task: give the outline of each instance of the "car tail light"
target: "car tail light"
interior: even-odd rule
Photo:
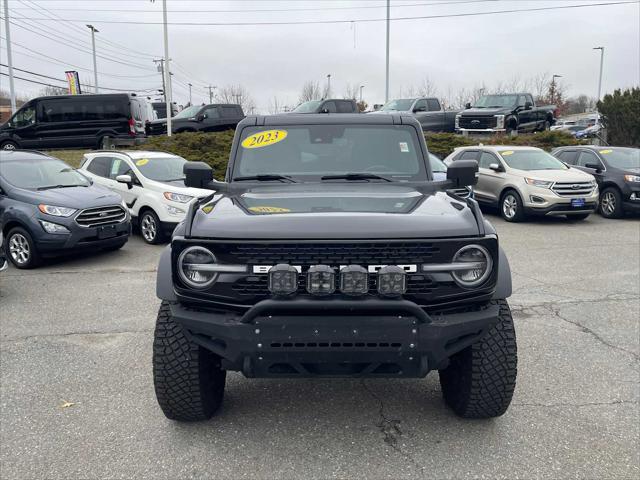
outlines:
[[[130,118],[128,121],[129,129],[129,133],[131,136],[135,136],[136,132],[135,127],[135,122],[133,118]]]

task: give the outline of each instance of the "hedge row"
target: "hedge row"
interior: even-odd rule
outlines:
[[[152,137],[144,144],[137,149],[171,152],[191,161],[204,161],[212,167],[216,178],[221,180],[224,176],[233,139],[234,131],[212,133],[188,132],[176,134],[171,137]],[[534,134],[520,135],[516,137],[497,136],[481,140],[485,145],[512,145],[533,146],[549,150],[559,146],[574,145],[580,142],[566,132],[558,131],[549,131]],[[443,159],[457,147],[464,146],[477,145],[479,140],[450,133],[427,133],[426,138],[429,150]]]

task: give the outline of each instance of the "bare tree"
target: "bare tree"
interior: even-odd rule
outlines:
[[[347,83],[343,94],[343,98],[356,100],[358,98],[359,92],[359,86],[360,85],[356,84]]]
[[[542,72],[533,77],[532,82],[533,94],[536,100],[541,99],[544,97],[548,90],[550,82],[550,76],[548,72]]]
[[[275,114],[280,113],[283,109],[283,104],[278,97],[274,95],[269,104],[268,110],[270,114]]]
[[[310,80],[304,83],[298,99],[299,103],[301,103],[312,100],[317,100],[323,97],[320,90],[319,82]]]
[[[425,76],[420,84],[417,88],[418,95],[422,97],[433,97],[437,96],[438,92],[437,88],[434,82],[427,76]]]
[[[51,96],[68,95],[69,93],[68,89],[66,87],[62,87],[46,86],[39,91],[38,96]]]
[[[254,100],[245,87],[239,84],[234,85],[228,85],[218,89],[217,98],[223,103],[239,104],[245,112],[250,114],[255,111],[256,105]]]
[[[467,89],[463,87],[458,90],[455,94],[452,107],[455,108],[462,109],[471,99],[471,93]]]

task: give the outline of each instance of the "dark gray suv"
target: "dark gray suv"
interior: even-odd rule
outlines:
[[[43,256],[53,256],[79,250],[117,250],[127,242],[130,232],[130,217],[126,206],[119,195],[101,186],[97,185],[61,160],[33,151],[0,151],[0,228],[4,236],[4,249],[7,257],[17,268],[32,268],[37,266]]]

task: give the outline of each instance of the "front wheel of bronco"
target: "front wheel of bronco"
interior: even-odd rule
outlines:
[[[162,301],[158,314],[154,333],[153,354],[153,374],[156,397],[163,412],[167,418],[180,421],[196,421],[210,419],[222,404],[226,377],[226,372],[220,368],[220,358],[209,351],[189,340],[180,325],[173,320],[168,302]]]
[[[515,387],[517,370],[517,352],[515,331],[509,306],[506,300],[498,300],[492,303],[499,305],[498,323],[478,342],[453,355],[447,368],[440,371],[440,381],[445,402],[458,415],[465,418],[488,418],[500,416],[505,413],[511,401]]]

